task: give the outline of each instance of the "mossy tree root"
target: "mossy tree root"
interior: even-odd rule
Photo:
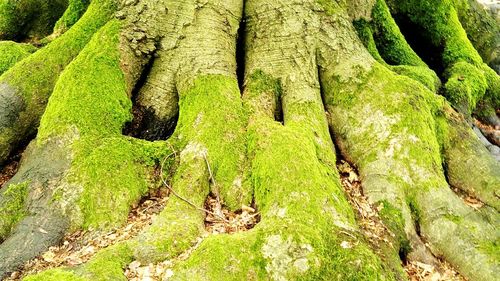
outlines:
[[[2,205],[0,224],[3,242],[0,246],[0,276],[3,276],[58,242],[67,231],[84,227],[116,226],[124,222],[132,205],[137,203],[154,185],[150,181],[154,167],[173,150],[165,142],[149,143],[122,136],[122,128],[131,118],[130,88],[126,76],[137,76],[123,71],[120,65],[138,61],[123,61],[122,58],[134,58],[132,54],[120,54],[129,48],[120,48],[121,23],[114,19],[99,31],[81,53],[65,70],[59,79],[42,120],[36,140],[31,143],[21,164],[20,170],[2,190],[0,201],[8,201],[6,205]],[[8,192],[23,184],[23,192],[15,192],[20,198],[13,201]]]
[[[0,77],[0,84],[1,108],[8,109],[0,114],[0,166],[7,158],[12,150],[35,133],[55,84],[61,72],[74,58],[87,43],[95,32],[109,20],[117,8],[116,0],[94,0],[81,20],[67,32],[46,46],[15,65]],[[28,76],[26,70],[30,71]]]
[[[376,0],[370,18],[356,18],[354,24],[363,43],[370,53],[376,60],[399,74],[407,76],[423,84],[430,90],[437,93],[441,86],[441,81],[435,72],[429,68],[425,62],[418,56],[405,39],[398,26],[392,16],[387,5],[384,0]]]
[[[21,43],[17,43],[12,41],[0,41],[0,75],[1,75],[10,68],[18,62],[25,58],[38,49],[30,44]]]
[[[332,127],[344,155],[356,164],[360,172],[365,193],[374,204],[383,204],[382,217],[395,233],[410,240],[411,247],[416,225],[420,226],[420,234],[430,243],[432,252],[435,256],[442,256],[456,266],[458,270],[468,278],[483,280],[494,280],[499,269],[491,250],[497,237],[492,223],[467,206],[449,189],[441,163],[445,160],[441,153],[441,142],[450,140],[450,136],[436,123],[440,112],[446,108],[446,102],[441,98],[420,85],[401,76],[397,76],[354,47],[351,48],[353,60],[332,64],[325,60],[322,74],[326,104],[331,116]],[[484,175],[489,173],[491,181],[482,191],[493,194],[497,181],[494,170],[483,170]],[[339,54],[339,50],[346,50],[333,45],[324,47],[324,57],[330,57],[335,54],[345,58],[345,54]],[[344,38],[338,36],[324,42],[335,42],[343,46],[347,44]],[[476,156],[482,161],[495,166],[487,153]],[[472,138],[462,118],[458,123],[468,134],[467,141]],[[469,254],[457,256],[458,247],[466,248]],[[444,120],[446,125],[456,130],[457,125]],[[452,155],[452,151],[447,152],[451,146],[444,146],[445,155]],[[489,198],[492,205],[497,206],[498,198]],[[454,163],[462,168],[466,162]],[[456,170],[447,170],[450,177]],[[456,237],[453,242],[444,237]],[[357,42],[350,37],[348,42]],[[471,155],[475,152],[467,151]]]
[[[389,1],[392,11],[399,17],[405,18],[424,31],[424,36],[427,44],[443,51],[435,55],[444,71],[443,75],[446,80],[444,87],[447,99],[456,109],[467,117],[476,112],[480,116],[486,114],[477,106],[484,100],[494,108],[500,108],[500,94],[499,85],[500,77],[484,63],[481,57],[468,38],[466,32],[462,26],[457,11],[465,1],[454,0],[438,1],[433,0],[425,2],[410,0],[399,2]],[[491,112],[491,109],[486,108],[487,112]]]
[[[495,190],[498,180],[496,165],[481,146],[473,151],[468,148],[478,145],[462,117],[458,118],[445,100],[414,79],[399,75],[385,61],[377,62],[359,40],[343,5],[333,1],[280,1],[248,0],[245,4],[245,73],[242,99],[236,76],[236,36],[243,8],[242,1],[209,1],[161,1],[162,9],[155,25],[172,31],[162,41],[146,85],[138,94],[139,104],[151,111],[159,126],[171,119],[168,114],[179,111],[176,129],[168,141],[150,142],[124,137],[120,134],[124,124],[131,119],[131,92],[148,58],[149,44],[137,45],[137,38],[154,37],[163,33],[130,33],[129,25],[114,19],[102,29],[62,74],[43,117],[37,139],[30,148],[33,153],[51,152],[52,142],[66,148],[60,170],[48,167],[52,173],[62,171],[57,181],[9,185],[0,198],[13,203],[0,212],[12,214],[10,221],[0,223],[16,230],[34,211],[21,207],[31,202],[37,185],[50,191],[44,193],[68,220],[64,229],[120,223],[131,205],[147,191],[150,184],[144,179],[151,168],[175,149],[180,157],[171,188],[200,208],[208,192],[215,194],[232,210],[254,199],[261,216],[261,222],[250,231],[233,235],[210,236],[184,261],[175,264],[173,280],[406,280],[398,253],[426,262],[433,262],[435,256],[444,257],[469,279],[492,280],[498,275],[498,233],[495,228],[498,218]],[[77,268],[55,269],[27,278],[33,280],[124,280],[123,271],[134,258],[146,263],[173,258],[193,245],[193,240],[202,234],[203,213],[173,195],[156,221],[136,238],[101,251],[89,262]],[[357,228],[354,214],[342,191],[335,167],[336,157],[329,125],[343,154],[360,169],[365,195],[382,210],[380,216],[395,236],[380,258],[364,239]],[[412,52],[391,20],[382,1],[373,1],[382,13],[369,37],[382,42],[387,35],[397,38],[386,45],[385,57],[398,43],[406,56]],[[467,206],[450,189],[445,175],[458,187],[483,200],[488,206],[477,211]],[[486,180],[470,185],[461,173],[474,165],[485,167],[472,175]],[[142,12],[157,1],[138,1]],[[156,106],[155,102],[164,98],[177,106]],[[28,157],[22,167],[28,168],[36,162]],[[420,61],[407,64],[427,69]],[[382,49],[374,40],[369,45]],[[465,150],[456,157],[454,150]],[[405,66],[404,59],[394,62]],[[118,40],[121,31],[125,39]],[[473,156],[473,161],[462,160]]]
[[[91,0],[68,0],[68,4],[67,8],[62,16],[58,20],[55,24],[52,33],[56,35],[60,35],[67,31],[72,26],[78,21],[85,12]]]

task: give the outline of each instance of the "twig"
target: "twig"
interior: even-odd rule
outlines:
[[[217,204],[216,207],[216,211],[218,212],[219,216],[222,216],[222,204],[220,198],[220,192],[211,169],[211,167],[208,160],[206,156],[206,154],[204,154],[204,158],[208,169],[210,179],[212,182],[214,186],[214,188],[216,199]]]
[[[227,219],[220,215],[208,210],[204,208],[199,207],[194,204],[187,199],[178,194],[166,181],[163,175],[163,166],[167,159],[176,154],[175,149],[174,152],[166,156],[164,160],[162,162],[160,166],[160,177],[163,183],[172,194],[181,200],[185,202],[196,209],[212,215],[219,218],[220,219],[226,223],[231,223]]]

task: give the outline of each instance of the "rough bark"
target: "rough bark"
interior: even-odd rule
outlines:
[[[254,202],[262,219],[251,231],[230,235],[208,236],[187,260],[174,264],[174,280],[407,280],[399,257],[434,264],[437,257],[445,259],[471,280],[494,280],[498,273],[498,226],[500,166],[466,123],[473,113],[494,122],[491,112],[499,109],[499,76],[481,59],[492,52],[487,38],[470,43],[457,12],[465,1],[402,1],[366,0],[347,1],[281,0],[134,1],[96,0],[71,2],[44,47],[38,50],[15,43],[3,43],[10,52],[0,55],[0,66],[8,70],[0,78],[0,164],[25,139],[37,132],[23,156],[18,173],[0,189],[0,278],[56,243],[68,232],[86,227],[107,228],[123,223],[132,205],[159,185],[153,171],[159,167],[173,171],[169,179],[174,190],[192,205],[173,195],[155,221],[135,238],[104,249],[81,267],[52,269],[25,279],[30,280],[124,280],[123,269],[135,259],[147,264],[175,258],[193,246],[193,241],[204,233],[202,208],[210,192],[232,211]],[[359,169],[365,195],[380,211],[381,218],[394,235],[388,243],[375,248],[361,235],[352,210],[340,186],[335,144],[342,155]],[[404,29],[415,26],[432,49],[441,50],[428,58]],[[485,203],[478,211],[466,205],[449,187],[455,187]],[[22,75],[27,68],[33,70],[30,78]],[[127,125],[134,137],[122,134]]]

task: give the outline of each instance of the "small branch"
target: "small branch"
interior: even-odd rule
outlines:
[[[165,186],[174,196],[188,204],[198,210],[214,216],[219,218],[220,219],[224,222],[229,224],[230,223],[227,219],[220,215],[208,210],[204,208],[199,207],[194,204],[187,199],[177,193],[166,181],[163,175],[163,166],[167,159],[176,154],[175,149],[174,152],[166,156],[164,160],[162,162],[160,166],[160,176],[162,181]],[[210,172],[210,167],[209,170]]]
[[[213,174],[208,160],[205,154],[204,153],[204,157],[208,170],[210,179],[212,182],[214,186],[214,192],[216,197],[217,207],[216,205],[216,210],[220,217],[221,215],[222,217],[222,204],[220,198],[220,194],[218,186],[216,182]]]

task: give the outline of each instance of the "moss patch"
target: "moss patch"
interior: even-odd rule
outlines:
[[[86,10],[91,0],[69,0],[68,6],[66,10],[60,19],[56,23],[54,27],[54,33],[61,34],[68,30],[72,26],[79,20]]]
[[[2,192],[0,199],[0,241],[4,240],[8,236],[12,229],[26,214],[24,203],[28,192],[28,182],[17,184],[11,184],[6,187]]]
[[[18,43],[10,41],[0,41],[0,75],[2,74],[18,62],[37,50],[33,45],[27,44]]]
[[[178,138],[183,148],[189,142],[194,142],[202,144],[208,150],[207,157],[214,175],[217,185],[212,187],[214,193],[220,193],[225,204],[232,210],[237,210],[244,204],[250,205],[251,195],[248,189],[243,183],[243,177],[245,145],[245,128],[247,121],[247,114],[244,112],[237,80],[231,77],[215,75],[197,77],[191,86],[179,92],[179,119],[174,137]]]

